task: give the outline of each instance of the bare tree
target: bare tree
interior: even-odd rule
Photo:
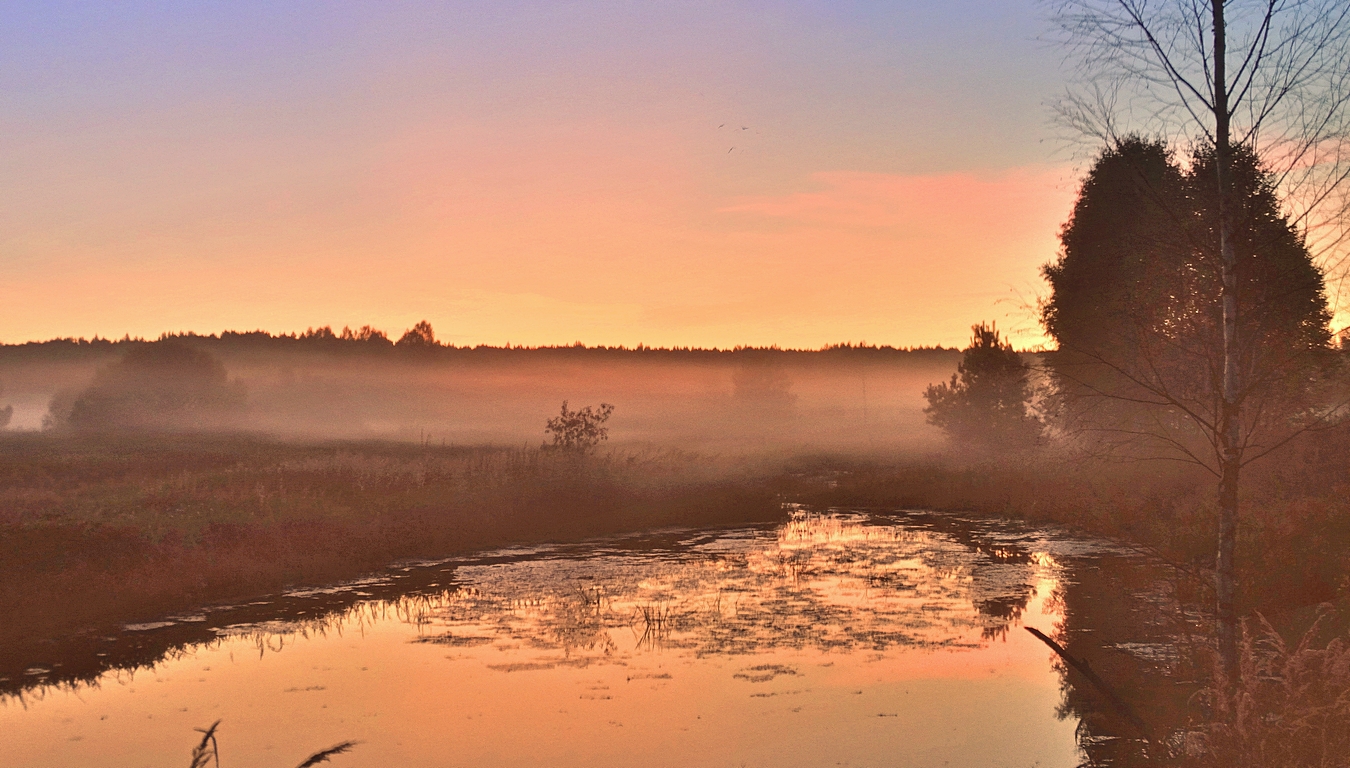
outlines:
[[[1245,223],[1236,215],[1229,177],[1235,150],[1252,151],[1272,177],[1286,215],[1319,257],[1324,270],[1340,272],[1350,193],[1350,4],[1342,0],[1050,0],[1057,36],[1077,62],[1076,81],[1058,107],[1059,117],[1078,137],[1112,146],[1134,133],[1210,149],[1217,184],[1219,280],[1222,326],[1221,368],[1211,379],[1216,411],[1212,420],[1185,411],[1170,391],[1151,391],[1153,402],[1180,411],[1211,439],[1219,481],[1219,517],[1216,573],[1218,650],[1223,676],[1230,686],[1238,676],[1237,584],[1234,565],[1240,471],[1250,456],[1251,421],[1243,418],[1250,388],[1241,373],[1245,339],[1240,338],[1236,239]]]

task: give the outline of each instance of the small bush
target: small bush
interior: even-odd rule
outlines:
[[[614,411],[614,405],[603,403],[597,408],[590,406],[577,410],[568,410],[568,401],[563,400],[560,416],[547,420],[545,433],[552,434],[552,444],[550,448],[580,453],[586,453],[594,450],[600,442],[608,439],[608,429],[603,426]]]

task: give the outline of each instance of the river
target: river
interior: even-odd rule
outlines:
[[[798,512],[783,524],[699,530],[673,530],[573,544],[512,548],[430,563],[408,563],[359,582],[285,593],[243,605],[221,605],[69,643],[61,656],[0,677],[0,766],[23,768],[78,766],[188,767],[199,729],[220,721],[215,734],[222,765],[291,768],[317,750],[349,739],[360,743],[332,760],[332,766],[1036,766],[1066,768],[1109,756],[1134,738],[1047,646],[1022,628],[1034,627],[1093,658],[1105,677],[1118,674],[1127,702],[1183,701],[1168,615],[1186,616],[1162,567],[1112,544],[1052,529],[927,512]]]

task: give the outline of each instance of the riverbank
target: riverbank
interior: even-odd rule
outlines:
[[[46,434],[9,434],[0,439],[0,616],[0,648],[13,649],[66,634],[146,621],[208,603],[243,600],[297,586],[316,586],[359,577],[401,560],[443,557],[515,543],[558,542],[665,527],[731,524],[780,519],[784,500],[823,508],[922,509],[956,511],[1055,524],[1137,545],[1203,580],[1213,561],[1213,479],[1197,469],[1172,465],[1126,465],[1067,460],[1046,454],[983,460],[953,457],[709,457],[669,450],[617,451],[582,457],[538,449],[357,442],[298,444],[249,437],[159,436],[82,439]],[[1258,610],[1290,627],[1322,602],[1350,603],[1350,479],[1342,467],[1350,449],[1343,436],[1310,441],[1247,475],[1239,555],[1245,611]]]
[[[799,460],[791,464],[791,477],[816,477],[828,472],[830,483],[806,483],[785,492],[793,500],[818,508],[927,509],[1006,517],[1034,524],[1051,523],[1130,544],[1206,582],[1212,570],[1217,523],[1217,479],[1199,467],[1172,463],[1118,463],[1044,453],[983,459],[950,455],[893,460],[866,460],[831,457]],[[1317,606],[1329,602],[1350,610],[1350,430],[1339,430],[1306,438],[1275,457],[1245,469],[1237,557],[1243,615],[1255,611],[1300,633],[1316,616]]]
[[[9,435],[0,440],[0,616],[0,648],[12,649],[65,634],[154,618],[205,603],[244,599],[299,585],[319,585],[357,577],[399,560],[439,557],[513,543],[566,540],[674,525],[702,525],[775,519],[782,514],[776,491],[763,472],[747,463],[717,461],[674,451],[621,452],[585,457],[538,449],[375,443],[290,444],[249,437],[66,438],[47,435]]]

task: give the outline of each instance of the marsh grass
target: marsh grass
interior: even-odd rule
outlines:
[[[1318,618],[1292,647],[1260,613],[1246,622],[1241,650],[1241,679],[1237,686],[1236,709],[1193,731],[1187,746],[1187,764],[1200,768],[1223,766],[1230,768],[1342,768],[1350,765],[1350,643],[1343,635],[1325,639],[1333,615],[1326,605]],[[1204,692],[1205,703],[1221,702],[1224,697],[1214,695],[1217,686]]]

